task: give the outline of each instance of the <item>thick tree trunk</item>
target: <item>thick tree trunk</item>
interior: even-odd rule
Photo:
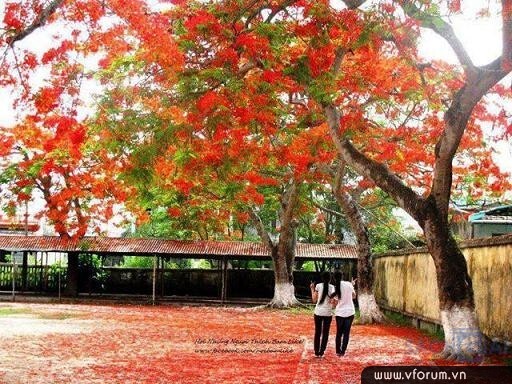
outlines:
[[[424,225],[424,231],[429,250],[434,260],[437,277],[437,283],[440,306],[441,319],[445,335],[445,346],[441,356],[443,358],[464,361],[470,360],[485,353],[485,347],[484,338],[478,326],[475,310],[473,289],[471,279],[468,273],[466,260],[447,226],[442,218],[436,217],[435,211],[430,211]]]
[[[345,214],[351,228],[356,238],[356,244],[358,258],[357,263],[357,275],[358,299],[360,314],[359,322],[363,324],[368,324],[384,321],[384,317],[378,306],[373,292],[374,280],[374,276],[371,247],[368,232],[362,216],[358,208],[356,203],[350,195],[342,189],[343,169],[339,168],[333,187],[334,195],[338,204]]]
[[[26,250],[24,253],[23,251],[22,270],[22,292],[26,291],[27,289],[27,284],[28,264],[28,253]]]
[[[78,260],[79,260],[77,252],[68,252],[68,261],[67,272],[66,287],[63,293],[64,296],[75,297],[78,295]]]
[[[293,283],[293,271],[295,255],[296,239],[296,229],[298,222],[293,218],[294,209],[296,205],[298,196],[298,187],[293,181],[281,197],[281,208],[280,217],[281,229],[277,243],[274,242],[257,213],[253,211],[250,212],[251,218],[263,242],[271,253],[274,269],[275,282],[274,297],[268,305],[271,307],[284,308],[302,304],[295,298],[295,291]]]
[[[385,318],[378,305],[375,298],[373,291],[364,291],[360,289],[357,295],[360,314],[359,323],[361,324],[365,324],[380,323],[384,322]]]
[[[293,279],[290,278],[293,272],[289,270],[285,259],[286,258],[279,254],[277,247],[275,247],[272,257],[273,261],[275,282],[274,289],[274,294],[273,298],[269,304],[269,306],[279,308],[285,308],[300,305],[300,303],[295,296],[295,289],[293,283]]]

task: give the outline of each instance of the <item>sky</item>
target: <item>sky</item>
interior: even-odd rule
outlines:
[[[494,18],[485,18],[475,19],[474,17],[460,15],[462,16],[452,17],[450,21],[456,34],[463,44],[475,65],[479,66],[490,63],[500,55],[502,49],[501,28],[501,23]],[[424,30],[423,37],[420,47],[420,53],[428,58],[444,60],[453,63],[458,63],[456,57],[451,49],[445,41],[433,32],[429,30]],[[503,171],[512,172],[512,142],[500,142],[495,145],[496,154],[495,159]],[[504,80],[504,84],[512,85],[512,76],[510,75]],[[477,9],[469,7],[470,14],[474,13]],[[471,1],[473,4],[482,2]]]
[[[477,12],[476,4],[488,3],[486,1],[467,1],[462,3],[467,7],[462,15],[452,16],[449,21],[452,25],[456,34],[466,48],[470,56],[476,65],[487,64],[499,56],[502,47],[501,32],[501,23],[494,18],[476,18],[472,16]],[[446,42],[431,31],[425,29],[420,46],[420,52],[426,59],[440,59],[456,64],[457,59]],[[8,90],[0,88],[0,127],[12,126],[16,123],[16,118],[10,105],[11,101]],[[501,142],[494,146],[496,153],[495,157],[501,169],[512,173],[512,142]],[[45,49],[45,37],[42,33],[36,38],[28,39],[22,44],[32,44],[35,40],[41,49]],[[404,212],[399,214],[408,225],[413,223]],[[0,4],[0,17],[2,17],[4,3],[3,0]],[[508,76],[505,80],[506,85],[512,82],[512,76]]]

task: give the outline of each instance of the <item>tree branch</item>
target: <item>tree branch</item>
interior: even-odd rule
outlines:
[[[331,209],[324,206],[312,200],[311,199],[311,203],[317,208],[320,209],[320,210],[338,217],[343,218],[346,216],[342,214],[343,213]]]
[[[446,22],[439,16],[432,15],[421,11],[412,0],[405,0],[403,3],[403,10],[408,16],[421,22],[421,25],[425,28],[431,29],[444,39],[451,47],[456,55],[460,63],[468,69],[473,71],[475,67],[469,55],[459,39],[456,35],[451,25]]]
[[[64,0],[52,0],[41,12],[29,26],[10,37],[7,40],[8,45],[13,46],[15,42],[21,41],[37,29],[41,27],[46,23],[50,16],[54,14],[58,7],[60,7],[64,2]]]
[[[294,4],[297,0],[285,0],[285,1],[273,10],[266,19],[264,23],[268,23],[272,22],[272,21],[277,14],[284,10],[288,7]]]
[[[344,58],[347,51],[342,47],[338,47],[335,52],[335,57],[332,69],[332,73],[336,75],[339,71]]]
[[[432,188],[432,194],[436,200],[437,206],[447,217],[453,175],[452,162],[475,106],[489,90],[503,79],[511,71],[512,66],[507,64],[506,56],[511,47],[504,46],[502,56],[486,66],[476,68],[474,72],[469,73],[465,83],[454,96],[450,106],[444,115],[445,128],[436,145],[435,152],[436,160]],[[503,34],[510,36],[503,39],[511,42],[512,37],[512,29]],[[512,0],[502,0],[503,7],[512,6]],[[504,30],[508,29],[504,24]]]
[[[364,3],[367,1],[365,0],[343,0],[343,1],[347,7],[348,8],[354,10],[352,9],[356,9]]]
[[[293,216],[298,196],[298,186],[296,181],[293,179],[289,187],[284,193],[281,199],[281,212],[280,214],[281,228],[289,228],[293,227]]]
[[[404,236],[378,217],[370,210],[355,201],[348,193],[344,197],[344,193],[341,189],[341,183],[343,176],[341,176],[345,173],[344,170],[336,173],[335,179],[332,185],[333,193],[337,199],[338,204],[345,212],[345,204],[349,205],[352,204],[357,207],[363,210],[368,214],[372,216],[374,220],[378,221],[382,225],[386,227],[398,236],[408,244],[413,247],[416,246],[412,243]],[[345,218],[350,219],[346,216],[350,213],[348,212],[344,215],[343,213],[333,210],[323,206],[315,201],[311,200],[311,203],[316,207],[325,212],[329,213],[333,215],[341,218]]]
[[[502,56],[503,60],[502,67],[503,69],[512,67],[512,0],[502,0],[502,20],[503,26],[502,31],[503,49]]]
[[[258,214],[253,210],[255,209],[250,209],[249,213],[250,215],[251,220],[255,227],[257,232],[265,246],[272,252],[272,251],[275,246],[275,245],[269,233],[266,229],[261,219]]]
[[[324,108],[327,118],[328,126],[335,145],[339,154],[345,162],[357,171],[361,176],[366,177],[371,180],[383,190],[395,199],[399,206],[407,212],[421,224],[423,220],[420,209],[425,201],[411,189],[402,182],[388,167],[373,160],[358,150],[348,139],[342,138],[339,132],[340,118],[340,112],[334,105],[326,105]]]

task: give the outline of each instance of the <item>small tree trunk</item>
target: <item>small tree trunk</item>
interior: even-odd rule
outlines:
[[[360,313],[360,317],[359,322],[362,324],[380,323],[384,321],[384,316],[378,306],[373,292],[374,280],[373,264],[371,250],[366,231],[365,232],[365,236],[360,237],[361,234],[356,233],[358,258],[357,261],[357,276],[358,280],[357,284],[358,290],[358,301]]]
[[[374,280],[371,246],[367,229],[363,217],[351,195],[342,189],[342,182],[344,170],[344,165],[340,165],[333,186],[333,193],[338,204],[345,214],[352,231],[356,237],[357,247],[357,255],[358,301],[360,313],[360,317],[359,322],[363,324],[379,323],[384,321],[384,316],[378,306],[373,292]]]
[[[445,335],[445,345],[440,357],[451,360],[466,361],[471,360],[485,353],[484,337],[478,326],[475,310],[472,282],[467,270],[467,263],[461,251],[447,226],[434,213],[430,213],[425,223],[424,230],[428,248],[434,260],[436,270],[441,319]]]
[[[64,296],[75,297],[78,295],[78,252],[68,252],[68,261],[67,274],[66,287],[63,293]]]

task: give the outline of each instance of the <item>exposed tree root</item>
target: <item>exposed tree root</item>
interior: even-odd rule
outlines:
[[[285,304],[281,302],[276,302],[273,300],[266,304],[260,305],[254,307],[248,308],[244,308],[244,311],[257,311],[267,309],[281,309],[298,308],[309,309],[310,307],[300,302],[300,301],[296,299],[290,303]]]
[[[286,302],[284,302],[280,300],[274,300],[274,299],[265,305],[266,308],[279,309],[295,308],[297,307],[304,308],[308,308],[308,306],[302,303],[298,300],[294,298],[290,300],[286,300]]]
[[[440,359],[448,361],[456,362],[461,363],[471,363],[480,362],[483,360],[484,356],[480,354],[472,353],[461,351],[455,351],[451,348],[445,348],[443,351],[435,355],[435,359]]]

